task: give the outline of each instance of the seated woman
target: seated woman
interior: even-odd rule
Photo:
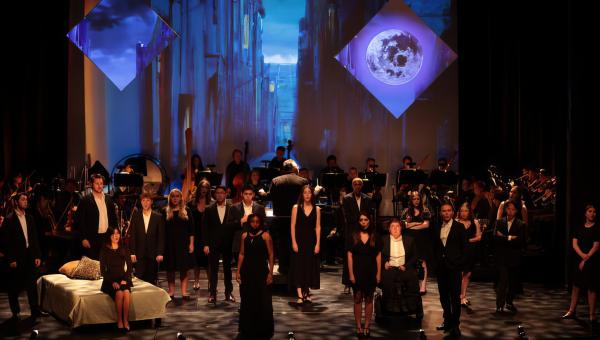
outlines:
[[[120,247],[120,242],[121,234],[119,228],[109,229],[108,235],[111,235],[107,243],[100,249],[100,268],[103,279],[101,291],[107,294],[114,300],[118,318],[117,325],[119,330],[126,332],[130,330],[129,322],[128,318],[129,314],[130,301],[132,282],[132,265],[129,251],[124,247]]]
[[[390,311],[415,312],[418,319],[422,319],[423,315],[422,299],[419,290],[419,282],[417,272],[417,259],[416,244],[412,238],[402,236],[402,227],[399,219],[395,218],[391,220],[389,228],[390,235],[383,238],[382,259],[383,267],[382,274],[383,306],[385,310]],[[401,297],[411,309],[408,311],[402,311],[398,292],[401,291],[403,296]]]

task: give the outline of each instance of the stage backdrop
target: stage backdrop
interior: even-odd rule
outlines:
[[[380,172],[395,173],[404,155],[409,154],[426,169],[433,167],[440,156],[453,158],[458,147],[457,63],[451,58],[456,50],[455,3],[450,0],[411,1],[313,0],[179,0],[133,1],[129,8],[121,1],[104,0],[100,7],[102,16],[91,27],[105,38],[89,43],[96,50],[90,61],[78,51],[71,58],[84,58],[83,62],[71,62],[71,78],[81,78],[82,88],[70,85],[70,97],[81,96],[82,114],[71,106],[69,115],[84,115],[84,133],[69,134],[69,163],[77,166],[83,158],[81,144],[93,160],[99,159],[110,171],[117,161],[127,154],[142,153],[156,157],[162,162],[172,180],[177,180],[184,169],[184,129],[193,128],[193,151],[202,157],[204,164],[215,164],[221,172],[231,159],[231,151],[249,142],[248,160],[254,165],[271,158],[276,146],[293,141],[293,156],[303,166],[316,170],[322,167],[328,154],[336,154],[341,168],[364,167],[366,157],[376,157]],[[100,65],[126,65],[124,57],[115,51],[127,35],[134,34],[143,20],[155,26],[149,41],[138,40],[135,46],[121,46],[121,50],[138,58],[135,78],[128,83],[123,71],[111,81]],[[98,1],[86,0],[84,10],[72,7],[72,22],[77,23],[84,14],[93,15]],[[133,11],[142,4],[150,6],[163,21],[154,21]],[[150,59],[142,48],[164,43],[166,47]],[[387,86],[387,98],[381,99],[381,91],[368,85],[374,82]],[[387,34],[368,25],[381,25],[380,10],[385,16]],[[394,92],[399,100],[412,99],[400,109],[394,106]],[[356,68],[369,67],[371,74],[357,75]],[[423,23],[418,30],[404,24],[409,17],[412,25]],[[429,76],[427,84],[421,84],[423,74]],[[176,33],[172,36],[164,28],[169,26]],[[437,67],[433,72],[429,68],[433,62]],[[368,43],[357,43],[359,37]]]

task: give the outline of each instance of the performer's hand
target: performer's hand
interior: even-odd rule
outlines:
[[[163,257],[162,255],[158,255],[157,257],[156,255],[156,261],[159,263],[163,261]]]
[[[4,218],[1,214],[0,217],[0,225],[1,227],[4,220]]]
[[[132,263],[136,263],[137,261],[137,259],[136,255],[131,255],[131,259]]]
[[[320,245],[316,244],[318,245],[315,245],[314,252],[315,254],[319,254],[320,250]]]
[[[384,263],[384,268],[387,270],[391,269],[390,268],[390,266],[389,261],[388,261]]]
[[[298,247],[297,243],[294,242],[292,246],[294,252],[297,253],[298,253],[299,249],[298,251]]]
[[[354,283],[355,285],[356,281],[354,275],[352,275],[349,277],[349,279],[353,285]]]
[[[90,242],[86,239],[83,239],[81,243],[83,247],[88,249],[91,248]]]
[[[205,246],[203,250],[204,250],[205,255],[209,255],[210,251],[208,246]]]
[[[241,279],[240,272],[238,271],[236,271],[236,275],[235,279],[237,283],[238,281],[238,284],[241,284]]]
[[[245,215],[241,218],[240,223],[242,224],[246,223],[249,215]]]
[[[402,271],[406,271],[406,267],[404,265],[400,265],[402,266],[399,266],[399,269]]]
[[[381,281],[381,275],[379,272],[376,276],[376,282],[378,285]]]
[[[582,260],[579,265],[578,267],[580,268],[578,269],[582,271],[584,267],[585,263],[586,262]]]
[[[115,290],[117,290],[121,287],[120,286],[117,282],[113,282],[113,283],[112,285]]]
[[[496,231],[496,236],[501,237],[505,237],[505,235],[498,231]]]
[[[40,266],[41,264],[41,259],[37,258],[34,260],[34,263],[36,268]]]
[[[267,194],[264,190],[264,189],[261,188],[258,192],[259,195],[262,196],[267,196]]]
[[[192,243],[190,243],[189,248],[189,252],[190,254],[194,252],[194,244]]]
[[[120,283],[120,285],[125,285],[128,283],[124,280],[123,279]]]
[[[583,258],[582,256],[583,261],[585,261],[589,260],[590,257],[589,254],[584,254]]]
[[[273,280],[273,277],[271,273],[269,272],[267,276],[266,281],[267,285],[268,285],[272,284]]]
[[[9,266],[11,267],[9,268],[17,268],[17,263],[18,262],[15,261],[11,262]]]

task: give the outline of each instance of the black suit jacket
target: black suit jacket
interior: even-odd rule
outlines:
[[[270,190],[270,196],[273,203],[273,212],[275,216],[291,216],[292,206],[297,203],[299,197],[303,186],[310,184],[308,180],[299,176],[294,173],[290,173],[273,178]]]
[[[405,252],[405,266],[407,269],[416,270],[417,260],[417,250],[416,245],[414,241],[411,237],[403,235],[402,240]],[[383,244],[382,255],[382,271],[385,267],[384,266],[386,262],[390,259],[391,248],[391,244],[390,235],[386,235],[382,237]]]
[[[2,225],[3,233],[5,240],[4,244],[5,258],[7,263],[15,262],[16,261],[18,265],[26,259],[28,252],[33,259],[40,259],[41,255],[34,218],[29,214],[26,213],[27,232],[28,236],[29,249],[28,250],[24,234],[19,220],[15,212],[13,212],[6,217]]]
[[[494,235],[496,259],[497,263],[512,266],[516,266],[520,265],[522,253],[525,246],[525,225],[523,221],[515,217],[509,232],[508,229],[507,217],[504,218],[497,220]],[[516,238],[508,242],[508,235],[512,236],[516,236]],[[501,232],[504,236],[497,236],[496,232]]]
[[[93,240],[98,233],[99,211],[93,196],[93,194],[89,194],[81,200],[77,210],[77,219],[81,235],[81,239]],[[105,203],[107,208],[108,222],[109,227],[117,228],[118,224],[117,217],[114,204],[112,200],[108,195],[104,195]]]
[[[359,207],[353,193],[351,193],[344,196],[342,203],[343,216],[345,221],[344,226],[344,232],[348,238],[352,233],[354,231],[358,229],[358,221],[360,212],[363,211],[367,212],[371,215],[371,219],[374,209],[374,204],[372,200],[367,194],[361,193],[361,202]],[[374,220],[370,222],[374,224]]]
[[[223,241],[232,242],[235,230],[240,228],[239,221],[235,224],[235,214],[232,205],[228,202],[225,203],[226,208],[223,223],[221,223],[218,213],[217,206],[217,201],[205,209],[204,220],[202,224],[201,231],[204,236],[202,246],[209,246],[209,248],[219,248],[223,246],[231,248],[231,244],[227,245]]]
[[[449,270],[457,270],[459,271],[463,269],[467,244],[466,233],[464,225],[456,220],[452,220],[451,228],[446,242],[446,246],[444,246],[440,238],[441,227],[443,222],[440,222],[434,230],[433,236],[435,246],[434,248],[437,268],[443,267]]]
[[[130,250],[131,254],[141,258],[143,257],[154,258],[159,255],[164,255],[165,241],[165,227],[162,215],[154,211],[151,212],[148,229],[146,233],[142,210],[138,210],[132,215],[130,230]]]
[[[249,225],[247,221],[242,227],[241,220],[244,215],[244,205],[243,201],[238,203],[237,203],[231,207],[232,211],[232,217],[231,221],[234,226],[235,224],[235,229],[242,229],[247,230]],[[252,206],[252,214],[256,214],[262,216],[263,223],[266,218],[266,214],[264,206],[261,205],[253,201]]]

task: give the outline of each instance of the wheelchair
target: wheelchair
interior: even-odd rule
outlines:
[[[414,275],[415,282],[411,282],[411,284],[416,284],[417,289],[409,289],[407,282],[398,279],[394,280],[392,288],[385,289],[382,283],[376,292],[374,299],[374,305],[375,321],[379,323],[384,323],[396,318],[414,315],[416,320],[419,322],[423,319],[423,309],[422,298],[418,289],[418,276]]]

